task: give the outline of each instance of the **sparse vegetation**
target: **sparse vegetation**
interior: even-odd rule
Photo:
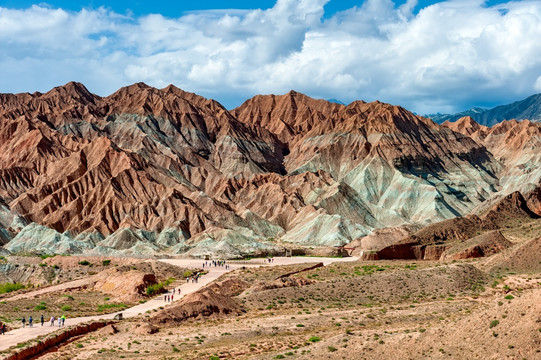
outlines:
[[[3,283],[5,284],[0,284],[0,294],[8,293],[11,292],[26,288],[24,287],[26,286],[20,283]]]

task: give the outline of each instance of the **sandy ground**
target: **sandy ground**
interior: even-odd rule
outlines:
[[[321,262],[325,265],[335,262],[356,261],[356,257],[346,258],[295,257],[276,257],[272,263],[261,259],[254,259],[247,261],[238,262],[234,261],[228,262],[230,268],[220,267],[205,267],[209,272],[205,275],[201,277],[198,283],[187,283],[183,280],[176,283],[176,288],[181,290],[181,296],[174,296],[174,302],[178,301],[184,296],[198,290],[217,279],[221,276],[226,273],[242,267],[274,266],[307,263],[316,263]],[[117,314],[122,313],[124,318],[132,318],[167,305],[168,303],[164,302],[164,296],[161,295],[153,299],[128,309],[106,315],[102,315],[74,318],[66,320],[66,326],[79,324],[94,320],[107,319],[113,319]],[[20,343],[26,342],[38,337],[58,330],[57,326],[50,326],[47,321],[45,326],[38,325],[33,327],[22,328],[7,332],[0,340],[0,351],[5,350]],[[26,298],[53,291],[58,291],[74,287],[76,285],[85,283],[85,279],[79,280],[54,286],[28,293],[14,296],[8,299],[16,300],[19,296]],[[190,259],[165,259],[160,261],[181,267],[201,267],[205,261]]]

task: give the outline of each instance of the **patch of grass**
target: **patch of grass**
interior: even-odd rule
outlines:
[[[175,281],[175,278],[170,278],[162,282],[148,286],[145,291],[146,291],[146,294],[150,296],[155,295],[161,293],[164,288],[169,285]]]
[[[111,261],[112,260],[103,260],[102,263],[103,266],[107,266],[110,265]]]
[[[329,352],[333,352],[337,351],[337,348],[336,348],[332,346],[328,346],[327,348]]]
[[[11,292],[19,290],[25,288],[25,285],[24,285],[20,283],[3,283],[5,284],[0,284],[0,294],[8,293]]]
[[[504,299],[509,300],[515,299],[514,298],[514,296],[509,294],[510,295],[506,295],[504,298]]]
[[[499,320],[492,320],[490,323],[489,328],[492,328],[498,325],[499,324]]]
[[[320,337],[316,336],[313,336],[309,338],[308,341],[313,342],[311,343],[319,342],[321,340]]]
[[[112,308],[127,308],[128,306],[128,305],[121,303],[117,303],[119,304],[102,304],[98,305],[97,310],[97,311],[101,312]]]
[[[73,308],[69,305],[63,305],[61,308],[62,311],[71,311],[72,309]]]
[[[84,260],[83,261],[79,261],[78,263],[79,265],[88,266],[92,263],[88,262],[90,261]]]

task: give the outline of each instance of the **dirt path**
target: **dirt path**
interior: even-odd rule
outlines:
[[[274,262],[270,263],[260,259],[256,259],[239,263],[232,261],[228,263],[231,266],[227,270],[223,267],[205,267],[209,272],[200,278],[198,283],[184,283],[176,288],[181,290],[180,296],[174,295],[174,302],[178,301],[184,296],[200,289],[206,285],[214,281],[227,272],[246,266],[252,267],[265,266],[273,266],[294,264],[322,262],[327,265],[333,262],[344,261],[354,261],[358,258],[327,258],[305,257],[292,257],[288,258],[274,258]],[[138,316],[163,306],[167,306],[171,304],[164,301],[164,295],[159,296],[144,303],[125,310],[105,315],[100,315],[74,318],[66,320],[66,326],[75,325],[89,321],[104,319],[113,319],[118,313],[122,313],[124,318],[129,318]],[[20,328],[7,332],[4,336],[0,336],[0,351],[4,350],[23,342],[26,342],[35,338],[58,330],[57,325],[51,327],[47,320],[44,326],[39,325],[32,327]],[[204,261],[189,259],[164,259],[163,262],[182,267],[201,267]],[[42,294],[41,290],[35,290],[37,291],[25,294],[21,294],[21,298],[25,298],[36,295]],[[43,293],[55,290],[56,286],[43,289]],[[68,286],[73,286],[73,283],[77,281],[59,285],[59,290],[61,285]],[[10,300],[14,300],[17,296],[10,298]]]
[[[6,298],[3,298],[2,301],[14,301],[23,299],[32,298],[40,295],[47,294],[53,292],[61,292],[66,290],[77,289],[87,286],[92,285],[95,281],[93,277],[81,279],[66,282],[61,284],[49,286],[36,290]]]

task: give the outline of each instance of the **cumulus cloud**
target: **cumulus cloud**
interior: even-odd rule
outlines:
[[[284,93],[292,88],[315,97],[334,98],[347,102],[357,99],[384,101],[402,105],[418,113],[458,111],[472,106],[511,101],[541,90],[541,2],[532,0],[516,1],[490,7],[480,0],[451,0],[439,2],[413,13],[417,0],[409,0],[399,7],[391,0],[367,0],[361,5],[325,18],[324,7],[329,0],[279,0],[268,10],[231,10],[191,12],[174,19],[155,14],[137,18],[124,16],[102,9],[73,12],[35,5],[23,10],[0,8],[0,92],[44,90],[72,80],[81,81],[97,94],[106,95],[125,85],[139,81],[160,87],[173,83],[181,88],[215,98],[230,107],[257,93]]]

